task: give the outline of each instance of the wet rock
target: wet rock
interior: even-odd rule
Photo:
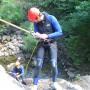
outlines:
[[[1,50],[0,52],[0,56],[4,56],[4,54]]]
[[[11,39],[11,37],[9,36],[7,36],[7,41],[10,41]]]
[[[84,88],[84,90],[90,90],[90,84],[89,86],[90,82],[90,75],[85,75],[87,76],[81,76],[79,79],[79,80],[74,81],[74,84],[77,84]]]
[[[4,46],[0,51],[3,52],[7,50],[6,46],[5,48]]]
[[[18,35],[17,39],[22,41],[22,36],[20,35]]]
[[[8,72],[13,70],[14,66],[15,68],[15,63],[11,63],[7,65],[7,70]]]
[[[8,52],[4,52],[4,56],[9,56],[9,53]]]
[[[14,35],[10,38],[13,40],[17,38],[17,35]]]
[[[0,43],[0,49],[3,48],[3,44]]]
[[[73,68],[68,68],[67,70],[67,74],[69,78],[70,79],[74,79],[76,75],[76,70]]]
[[[60,86],[62,89],[62,90],[87,90],[83,88],[81,86],[77,84],[73,84],[72,82],[67,81],[63,79],[58,78],[57,82]],[[53,84],[51,80],[47,78],[43,78],[45,79],[40,79],[38,85],[38,90],[53,90],[52,84],[53,86]],[[30,88],[33,86],[32,78],[29,78],[25,80],[25,81]],[[61,90],[61,89],[57,89],[60,90]]]
[[[2,36],[2,42],[6,41],[10,41],[11,39],[11,37],[6,35]]]
[[[1,52],[0,56],[7,56],[16,54],[21,53],[21,49],[20,49],[23,45],[22,37],[19,35],[12,35],[12,37],[10,36],[5,35],[1,37],[3,37],[2,41],[3,39],[4,42],[3,47],[0,48],[0,54]],[[9,40],[9,37],[11,41],[7,42],[4,40]]]

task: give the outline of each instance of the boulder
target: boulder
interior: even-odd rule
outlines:
[[[89,86],[90,82],[90,75],[85,75],[87,76],[81,76],[79,79],[79,80],[74,81],[74,84],[78,84],[79,85],[83,88],[85,89],[83,90],[90,90],[90,84]]]
[[[2,38],[2,41],[6,41],[4,40],[9,41],[11,40],[11,37],[6,35],[5,34]]]

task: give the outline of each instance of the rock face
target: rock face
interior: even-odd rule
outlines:
[[[88,75],[80,77],[80,79],[76,81],[74,81],[74,84],[78,84],[79,85],[83,88],[85,89],[83,90],[90,90],[90,84],[89,86],[90,82],[90,75]]]
[[[0,43],[0,56],[6,56],[13,55],[17,54],[21,52],[20,47],[24,46],[23,45],[23,42],[21,37],[23,37],[19,35],[15,35],[9,36],[5,35],[3,36],[2,37],[2,43]]]
[[[0,65],[0,90],[30,90],[30,86],[31,88],[33,84],[32,82],[32,78],[26,78],[25,80],[27,84],[27,86],[22,85],[22,84],[7,74],[7,73],[4,68]],[[62,87],[62,90],[90,90],[90,85],[89,87],[90,81],[90,76],[89,75],[87,76],[81,76],[80,79],[73,82],[70,82],[63,79],[58,78],[57,80],[58,84]],[[38,90],[52,90],[51,85],[52,87],[52,81],[50,79],[46,78],[42,79],[40,79],[38,86]]]
[[[83,77],[81,77],[81,79],[77,81],[74,82],[70,82],[63,79],[60,79],[59,77],[57,81],[59,85],[62,87],[62,90],[90,90],[90,86],[89,86],[90,80],[88,80],[88,78],[90,78],[90,76],[83,76]],[[52,90],[52,83],[50,79],[42,79],[39,81],[39,84],[38,84],[38,90]],[[32,82],[30,82],[30,81],[32,81],[31,79],[28,79],[29,81],[27,81],[29,83],[30,82],[30,85],[32,85]],[[58,89],[58,90],[61,90],[61,89]],[[81,80],[81,79],[83,79]],[[87,79],[87,80],[86,80]],[[32,87],[32,86],[31,86]]]
[[[75,84],[70,82],[63,79],[58,78],[57,83],[58,81],[58,83],[62,89],[57,89],[60,90],[88,90],[90,89],[85,89],[80,86],[79,84]],[[54,90],[52,89],[53,85],[52,87],[53,84],[51,80],[47,78],[45,79],[41,79],[38,84],[38,90]],[[27,84],[32,88],[32,79],[30,78],[26,80]]]
[[[25,88],[17,81],[6,73],[5,69],[1,66],[0,67],[0,90],[25,90],[27,89],[23,89]]]

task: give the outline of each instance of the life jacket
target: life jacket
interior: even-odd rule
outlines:
[[[48,17],[48,14],[44,12],[43,11],[44,16],[44,20],[40,21],[42,22],[37,23],[38,27],[38,32],[42,34],[45,33],[46,34],[50,34],[54,32],[55,30],[54,31],[50,22],[47,17]]]

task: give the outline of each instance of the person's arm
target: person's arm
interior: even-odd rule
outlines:
[[[35,34],[34,32],[34,37],[38,39],[42,39],[42,37],[41,36],[43,35],[38,32],[38,26],[35,22],[34,24],[34,30]]]
[[[38,32],[38,27],[36,23],[34,23],[34,31],[35,33]]]
[[[21,65],[20,67],[21,71],[20,76],[24,76],[24,66]]]
[[[47,40],[48,36],[47,34],[42,34],[38,32],[38,26],[35,22],[34,25],[34,30],[35,34],[34,34],[37,39],[42,40]]]
[[[17,74],[16,70],[16,67],[14,66],[12,70],[10,71],[11,75],[13,75],[15,78]]]
[[[61,27],[59,23],[55,17],[51,15],[50,14],[48,18],[52,26],[55,31],[56,32],[54,32],[50,34],[48,34],[48,38],[51,39],[51,38],[55,38],[59,37],[63,35]]]

